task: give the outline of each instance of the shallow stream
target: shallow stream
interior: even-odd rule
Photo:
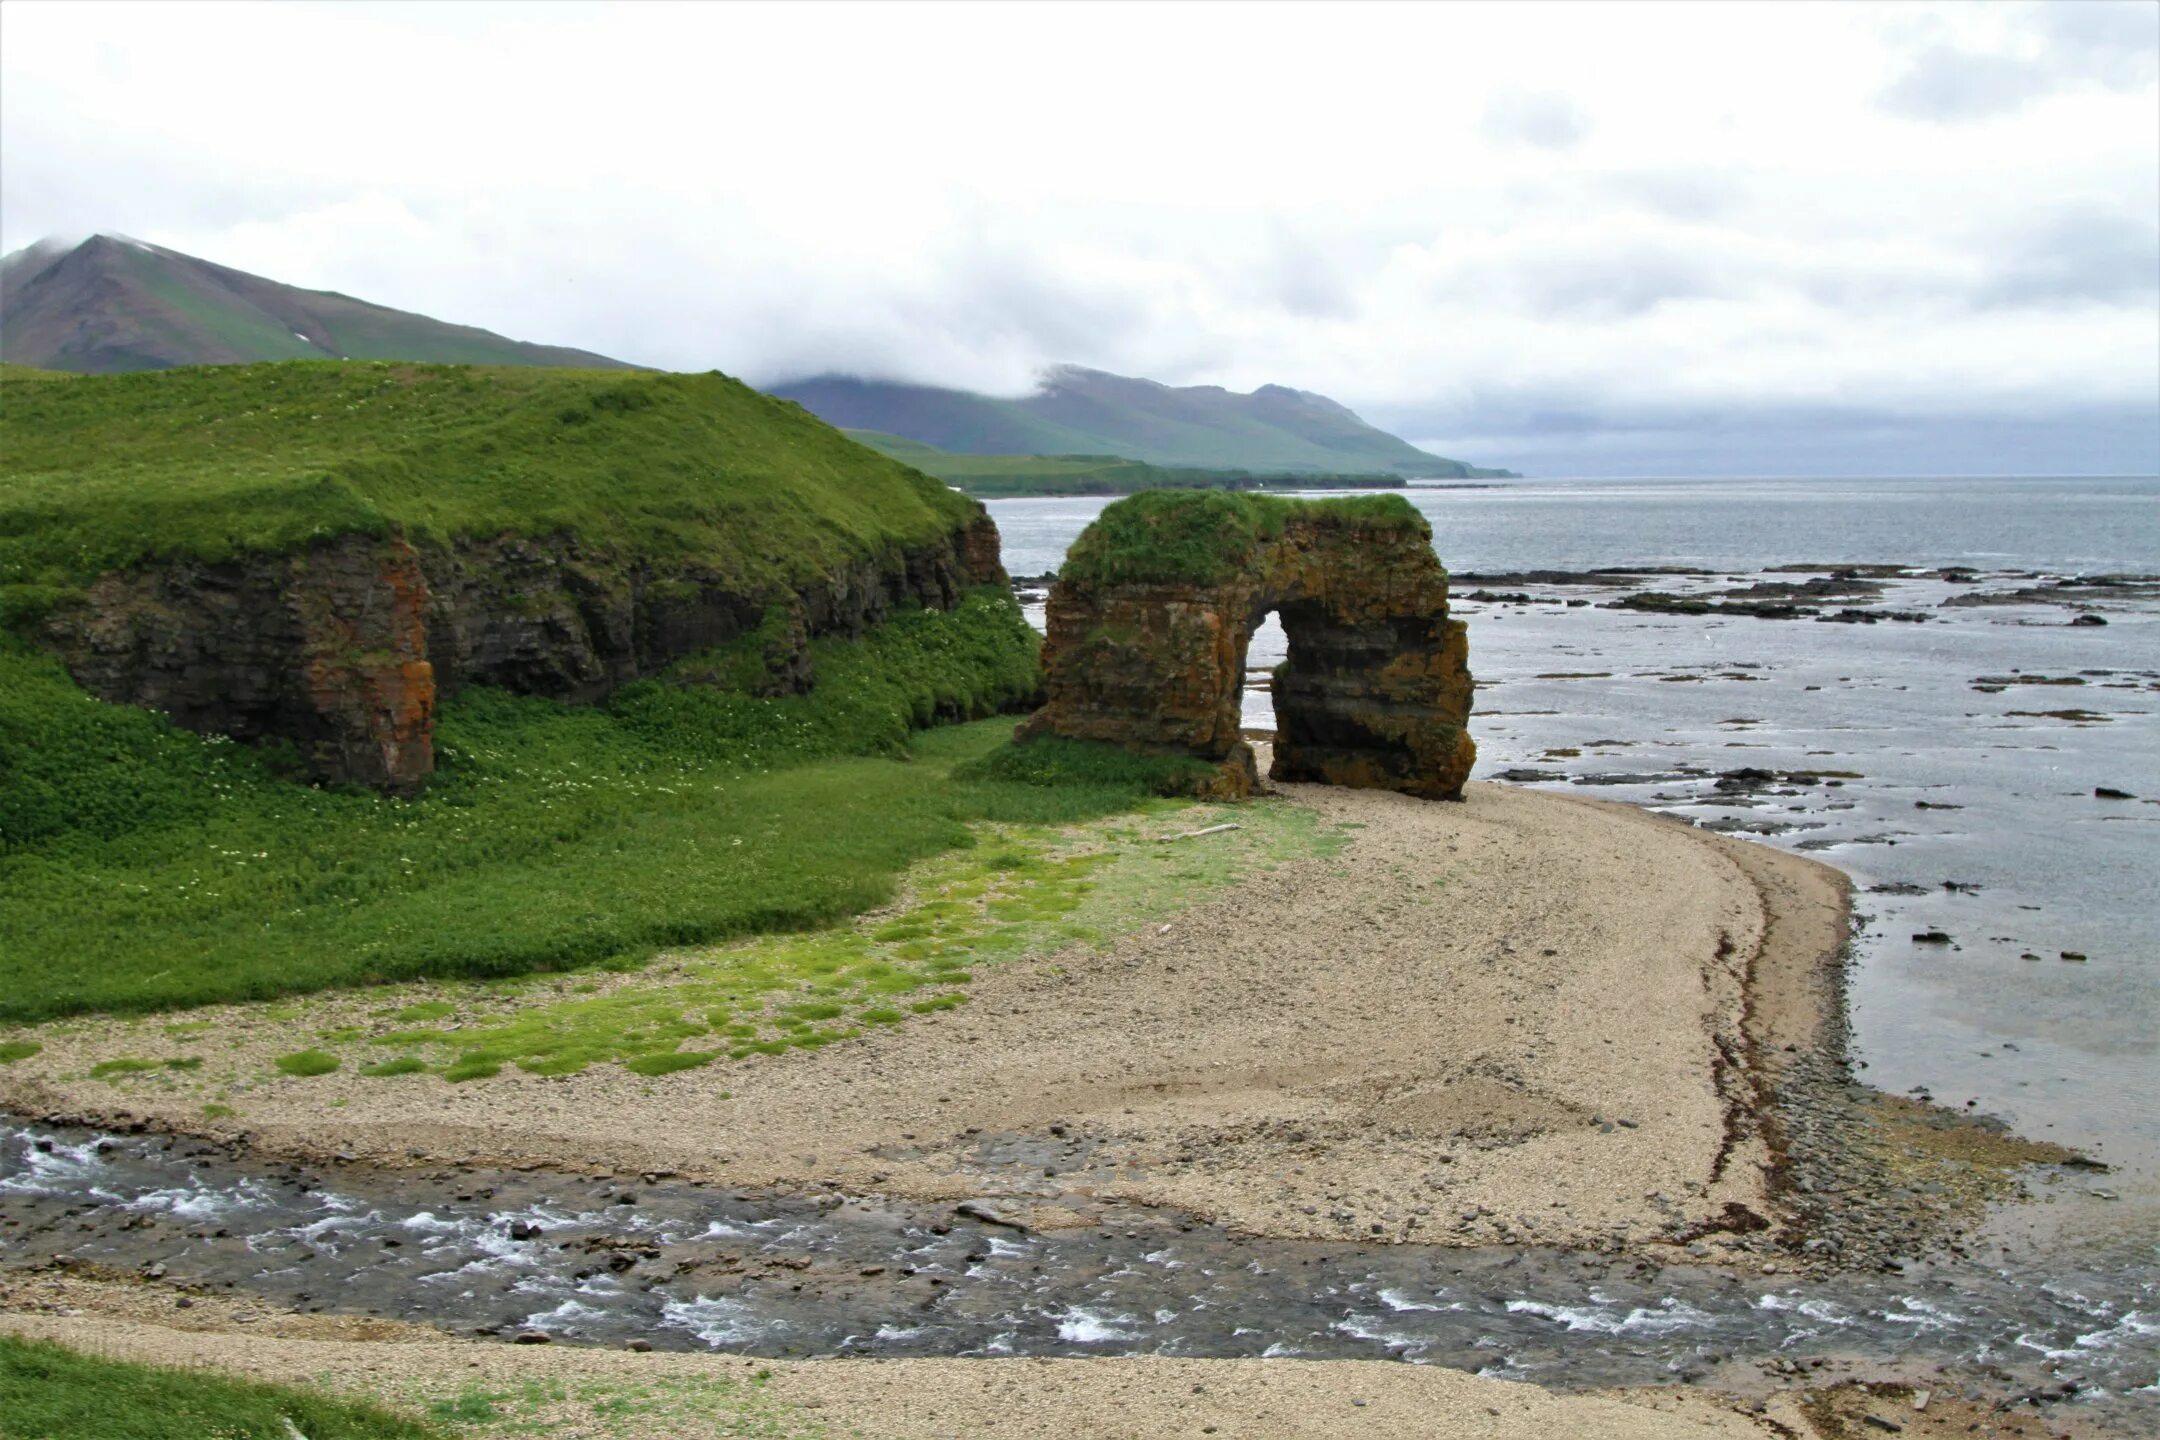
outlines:
[[[858,1197],[745,1194],[659,1178],[470,1170],[407,1173],[265,1164],[199,1141],[0,1122],[0,1251],[14,1264],[102,1265],[293,1307],[403,1319],[507,1338],[532,1329],[563,1340],[772,1355],[1159,1355],[1400,1359],[1571,1388],[1709,1379],[1743,1390],[1817,1360],[1878,1370],[1946,1364],[1989,1376],[2004,1389],[2078,1398],[2129,1428],[2160,1417],[2160,1283],[2138,1254],[2088,1248],[2073,1262],[1903,1262],[1902,1272],[1814,1278],[1744,1274],[1526,1247],[1357,1246],[1245,1239],[1153,1211],[1108,1212],[1103,1226],[1035,1234],[934,1207]]]

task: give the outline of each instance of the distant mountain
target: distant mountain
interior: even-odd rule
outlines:
[[[1367,472],[1273,472],[1261,475],[1248,470],[1207,467],[1166,467],[1115,455],[962,454],[884,432],[853,429],[843,431],[849,438],[978,498],[1037,496],[1120,495],[1149,489],[1188,488],[1232,490],[1297,489],[1376,489],[1401,487],[1405,482],[1399,474]]]
[[[631,368],[621,361],[575,349],[531,344],[324,291],[304,290],[141,242],[102,234],[75,245],[45,240],[0,259],[0,361],[57,370],[96,373],[160,369],[187,365],[340,358],[587,368]]]
[[[1347,408],[1324,396],[1271,384],[1245,395],[1214,386],[1177,387],[1065,365],[1047,373],[1035,394],[1004,400],[960,390],[824,375],[771,387],[771,393],[796,402],[837,427],[885,432],[967,455],[1114,455],[1161,465],[1243,469],[1261,473],[1392,473],[1419,478],[1506,475],[1431,454],[1366,423]]]

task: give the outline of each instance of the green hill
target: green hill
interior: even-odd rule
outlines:
[[[954,772],[1010,735],[994,718],[925,739],[915,731],[1024,704],[1038,686],[1037,642],[997,569],[994,539],[975,501],[726,376],[303,361],[60,378],[7,367],[0,387],[0,1027],[91,1009],[139,1010],[419,977],[493,977],[638,958],[660,949],[824,924],[885,902],[908,864],[971,841],[975,822],[1048,822],[1137,800],[1140,781],[1119,773],[1067,790]],[[377,612],[409,603],[436,678],[432,774],[407,797],[308,781],[304,749],[282,725],[378,695],[352,678],[402,670],[374,641]],[[955,1005],[950,980],[857,968],[844,984],[857,1007],[926,986],[921,1008]],[[672,1028],[659,1044],[731,1025],[768,1047],[810,1042],[807,1031],[749,1014]],[[95,699],[84,676],[160,681],[142,708]],[[208,693],[248,730],[185,712]]]
[[[881,432],[972,455],[1115,456],[1164,466],[1248,470],[1258,474],[1394,474],[1422,478],[1472,478],[1507,475],[1431,454],[1365,423],[1350,410],[1323,396],[1270,384],[1246,395],[1211,386],[1177,387],[1067,365],[1049,372],[1035,393],[1012,400],[950,389],[827,375],[774,386],[771,393],[790,399],[841,428]]]
[[[985,455],[953,453],[919,441],[874,431],[847,430],[849,437],[979,498],[1127,494],[1156,489],[1205,489],[1246,490],[1290,485],[1302,488],[1396,488],[1405,482],[1395,474],[1257,474],[1248,470],[1158,466],[1141,461],[1106,455]]]
[[[185,366],[302,359],[391,359],[421,362],[629,369],[620,361],[581,350],[524,343],[474,327],[451,324],[330,292],[301,289],[135,240],[100,235],[74,246],[48,239],[0,259],[0,357],[12,363],[85,373],[106,373]]]
[[[339,534],[402,531],[416,538],[570,534],[586,545],[657,559],[686,555],[752,590],[824,573],[841,561],[943,536],[970,517],[973,502],[859,445],[797,409],[723,375],[313,362],[83,377],[60,383],[6,377],[0,404],[0,587],[81,585],[102,572],[178,555],[203,560],[296,549]]]

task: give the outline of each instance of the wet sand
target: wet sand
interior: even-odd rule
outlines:
[[[0,1104],[23,1113],[138,1120],[216,1134],[240,1124],[265,1152],[409,1164],[476,1163],[665,1172],[723,1183],[983,1201],[1034,1227],[1087,1223],[1097,1200],[1163,1206],[1269,1237],[1468,1244],[1510,1241],[1607,1248],[1680,1239],[1712,1242],[1777,1218],[1778,1132],[1768,1117],[1768,1057],[1812,1044],[1838,1001],[1830,965],[1844,934],[1844,877],[1810,861],[1719,838],[1625,807],[1480,783],[1461,805],[1323,787],[1287,787],[1290,800],[1354,829],[1339,857],[1296,862],[1095,952],[1080,948],[980,972],[969,1006],[841,1045],[646,1079],[606,1065],[567,1078],[517,1075],[451,1087],[435,1077],[275,1079],[248,1094],[244,1122],[207,1122],[192,1102],[80,1079],[103,1048],[97,1027],[57,1026],[43,1054],[0,1073]],[[246,1064],[309,1042],[311,1022],[254,1019],[229,1056]]]

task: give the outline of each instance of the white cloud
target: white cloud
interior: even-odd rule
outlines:
[[[1582,140],[1591,130],[1589,118],[1564,95],[1509,90],[1498,92],[1487,98],[1481,130],[1486,137],[1501,143],[1518,143],[1551,150],[1567,150]]]
[[[2153,405],[2160,388],[2160,309],[2139,276],[2160,206],[2160,110],[2146,5],[1813,7],[1792,5],[1098,6],[70,5],[11,0],[0,11],[0,240],[10,249],[50,232],[120,231],[243,268],[534,339],[766,381],[828,368],[1017,392],[1043,364],[1067,360],[1184,383],[1290,383],[1411,424],[1446,448],[1570,427],[1693,424],[1827,406],[1919,418]]]
[[[1949,123],[1974,121],[2017,112],[2041,97],[2094,85],[2129,93],[2151,88],[2160,59],[2160,7],[2147,0],[2029,0],[2023,5],[1976,6],[1944,17],[1928,16],[1919,26],[1920,39],[1903,70],[1882,92],[1881,104],[1897,114]]]

